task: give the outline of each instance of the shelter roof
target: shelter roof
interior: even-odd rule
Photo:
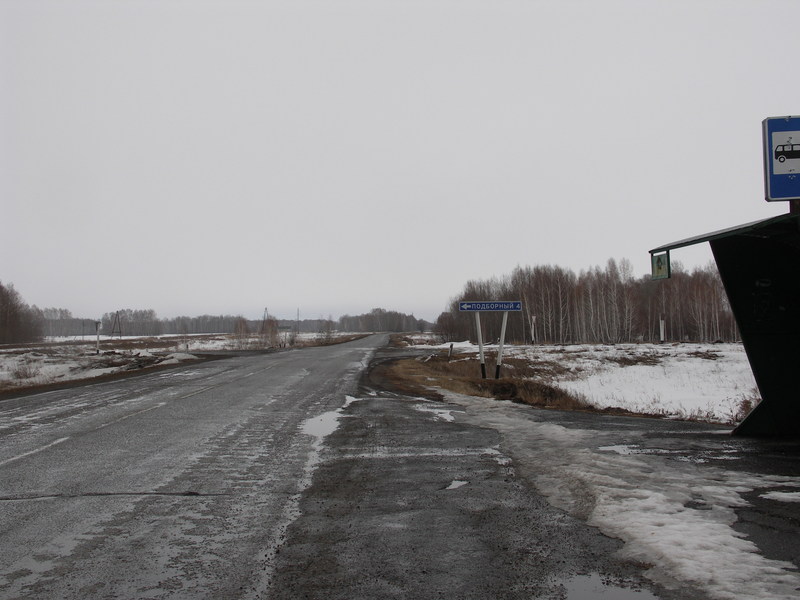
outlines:
[[[793,222],[800,225],[800,214],[790,213],[744,224],[688,238],[660,246],[649,251],[651,254],[655,254],[701,243],[738,235],[771,236],[786,231],[793,230],[796,236],[798,230],[797,226],[792,227]]]

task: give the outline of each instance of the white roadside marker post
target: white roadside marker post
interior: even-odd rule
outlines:
[[[501,330],[501,334],[499,344],[495,375],[495,379],[499,379],[503,355],[504,341],[506,330],[508,315],[508,311],[504,311],[503,316]]]
[[[486,380],[486,370],[484,352],[483,343],[480,320],[480,312],[476,310],[475,316],[477,331],[477,336],[479,347],[479,351],[480,363],[482,378]]]

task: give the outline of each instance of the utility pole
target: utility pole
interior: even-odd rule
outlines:
[[[263,343],[264,347],[267,347],[268,341],[268,333],[267,329],[268,315],[268,310],[265,306],[262,320],[261,333],[263,337]]]
[[[119,310],[115,314],[114,320],[112,326],[112,331],[110,335],[113,338],[115,332],[118,331],[119,336],[121,340],[122,335],[121,320],[120,322]]]

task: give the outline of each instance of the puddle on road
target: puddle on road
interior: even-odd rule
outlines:
[[[657,596],[646,590],[622,587],[604,579],[599,574],[595,573],[590,575],[582,575],[573,577],[563,583],[567,593],[565,600],[658,600]]]
[[[340,410],[330,411],[304,421],[302,425],[302,432],[315,437],[321,439],[334,432],[338,426],[338,420],[341,415]]]
[[[337,410],[325,412],[318,416],[307,419],[302,423],[301,428],[302,433],[316,437],[318,442],[335,431],[338,427],[340,418],[344,416],[343,411],[348,408],[351,404],[362,399],[350,396],[346,396],[344,405]]]

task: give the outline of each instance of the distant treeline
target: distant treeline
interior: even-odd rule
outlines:
[[[393,332],[430,330],[433,325],[412,315],[377,308],[366,314],[355,316],[345,315],[337,321],[327,319],[280,320],[270,317],[265,319],[249,320],[239,315],[205,315],[194,317],[159,318],[153,309],[122,309],[104,314],[99,321],[102,335],[140,336],[208,334],[266,334],[275,340],[279,333],[282,339],[284,334],[311,333],[330,335],[336,330],[351,332]],[[67,308],[39,308],[25,304],[12,285],[0,285],[0,343],[20,343],[38,341],[43,337],[94,336],[97,331],[95,319],[74,317]]]
[[[43,332],[41,312],[35,307],[28,306],[11,284],[4,285],[0,281],[0,344],[17,343],[22,343],[39,340]]]
[[[374,308],[371,312],[356,316],[345,315],[339,318],[338,327],[339,331],[356,332],[423,332],[432,328],[432,324],[422,319],[418,319],[413,316],[393,311],[389,311],[379,308]]]
[[[305,333],[319,333],[335,329],[335,322],[326,319],[280,320],[270,317],[266,319],[249,320],[239,315],[203,315],[195,317],[182,316],[173,318],[159,319],[153,309],[142,310],[122,309],[111,313],[105,313],[102,318],[102,332],[107,335],[117,335],[121,329],[122,335],[147,336],[170,334],[184,335],[221,333],[228,334],[262,333],[266,330],[275,330]]]
[[[458,311],[459,302],[467,300],[521,300],[523,312],[509,314],[506,340],[542,343],[586,343],[657,342],[660,337],[660,318],[665,320],[665,338],[669,341],[737,341],[739,334],[716,267],[713,263],[689,272],[674,262],[671,279],[654,281],[648,276],[635,278],[629,261],[610,259],[604,268],[597,267],[578,273],[556,266],[519,267],[506,277],[468,282],[460,294],[451,301],[449,309],[438,317],[435,329],[447,342],[477,338],[474,314]],[[502,313],[481,313],[484,340],[496,340],[500,337]]]
[[[271,318],[264,320],[247,320],[240,316],[224,315],[205,315],[197,317],[179,317],[167,319],[158,319],[154,310],[135,310],[127,309],[104,314],[102,318],[102,332],[107,335],[114,335],[121,327],[123,335],[198,334],[205,333],[262,333],[265,327],[287,332],[328,334],[335,330],[351,332],[383,332],[424,331],[426,327],[431,328],[432,324],[420,319],[397,312],[376,308],[369,313],[357,316],[344,315],[337,321],[329,319],[280,320]]]

